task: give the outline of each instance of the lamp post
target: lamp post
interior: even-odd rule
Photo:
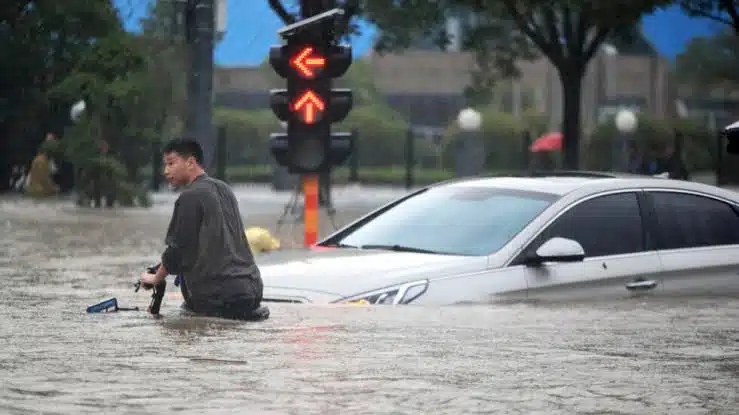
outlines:
[[[87,106],[85,101],[81,99],[73,104],[70,108],[69,117],[70,115],[70,120],[74,123],[78,122],[83,115],[87,111]],[[72,188],[77,189],[80,181],[79,169],[75,166],[73,166],[72,176],[71,178],[72,184]],[[77,191],[77,203],[80,207],[85,204],[83,196],[81,192]]]
[[[70,119],[73,121],[77,121],[82,115],[85,112],[86,108],[86,104],[84,100],[80,100],[71,106],[70,111]]]
[[[465,108],[458,113],[457,121],[460,127],[463,131],[468,132],[478,131],[482,124],[482,119],[481,114],[477,111],[471,108]]]
[[[629,165],[628,144],[627,135],[633,134],[636,130],[638,126],[638,120],[634,112],[628,109],[620,109],[615,117],[615,124],[619,134],[619,136],[615,143],[614,150],[614,165],[616,165],[618,169],[625,172],[629,170]]]
[[[617,66],[618,64],[619,50],[611,44],[606,43],[602,47],[606,57],[606,86],[605,90],[606,99],[609,101],[616,98],[617,90],[617,80],[618,70]]]
[[[455,166],[457,176],[461,177],[480,174],[484,168],[485,156],[486,155],[484,146],[480,139],[479,132],[482,125],[482,117],[480,113],[472,108],[465,108],[458,113],[457,122],[462,133],[457,141]]]

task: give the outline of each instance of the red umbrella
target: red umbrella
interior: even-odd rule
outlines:
[[[562,150],[562,145],[563,137],[561,133],[557,132],[553,132],[544,135],[537,139],[529,148],[531,152],[539,152],[558,151]]]

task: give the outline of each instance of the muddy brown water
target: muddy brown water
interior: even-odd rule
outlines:
[[[122,305],[146,307],[149,295],[132,291],[131,284],[143,267],[156,260],[170,211],[163,205],[150,210],[80,210],[65,202],[35,202],[7,198],[0,201],[0,414],[55,413],[67,414],[106,413],[403,414],[522,413],[559,414],[739,414],[739,301],[699,299],[679,303],[666,301],[544,305],[473,305],[441,308],[341,307],[298,305],[270,305],[273,317],[265,323],[240,323],[181,315],[177,297],[167,296],[159,320],[138,311],[91,315],[83,312],[88,305],[114,295]],[[267,208],[246,217],[247,223],[273,227],[277,214]],[[349,221],[359,211],[344,216],[339,222]]]

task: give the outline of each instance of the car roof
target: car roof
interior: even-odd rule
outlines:
[[[593,179],[559,177],[546,178],[545,177],[496,177],[492,178],[483,178],[469,179],[461,182],[449,183],[448,186],[457,188],[464,187],[484,187],[489,188],[512,189],[528,191],[548,193],[556,195],[564,195],[584,186]]]
[[[695,182],[679,180],[673,180],[665,178],[633,174],[578,171],[555,171],[553,172],[533,172],[482,177],[483,176],[469,177],[444,182],[437,184],[452,187],[483,187],[540,192],[563,196],[575,191],[596,192],[611,190],[634,188],[664,188],[714,194],[735,200],[739,197],[737,193],[714,186]]]

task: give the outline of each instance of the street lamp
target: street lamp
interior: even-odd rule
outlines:
[[[602,47],[606,57],[606,99],[611,99],[616,98],[617,90],[617,84],[616,86],[618,67],[617,69],[618,62],[619,50],[611,44],[606,43]]]
[[[471,108],[467,108],[460,111],[457,118],[457,122],[462,130],[467,132],[479,130],[482,124],[482,119],[481,114],[477,111]]]
[[[81,100],[72,105],[72,106],[70,110],[70,117],[72,121],[77,121],[85,111],[86,109],[86,104],[84,100]]]
[[[456,174],[459,177],[479,175],[484,169],[485,159],[486,152],[479,133],[478,133],[482,125],[482,117],[479,112],[471,108],[465,108],[458,113],[457,122],[462,132],[456,143],[455,150],[456,154],[455,160]]]
[[[634,132],[638,125],[638,121],[636,116],[634,112],[630,110],[626,109],[622,109],[616,114],[615,121],[617,129],[622,133],[626,134],[630,134]]]
[[[620,109],[615,117],[615,123],[616,127],[619,132],[619,138],[615,143],[618,148],[614,148],[614,158],[617,157],[615,165],[619,167],[623,171],[628,171],[630,162],[628,148],[628,141],[625,136],[635,132],[638,126],[638,120],[634,112],[628,109]]]

